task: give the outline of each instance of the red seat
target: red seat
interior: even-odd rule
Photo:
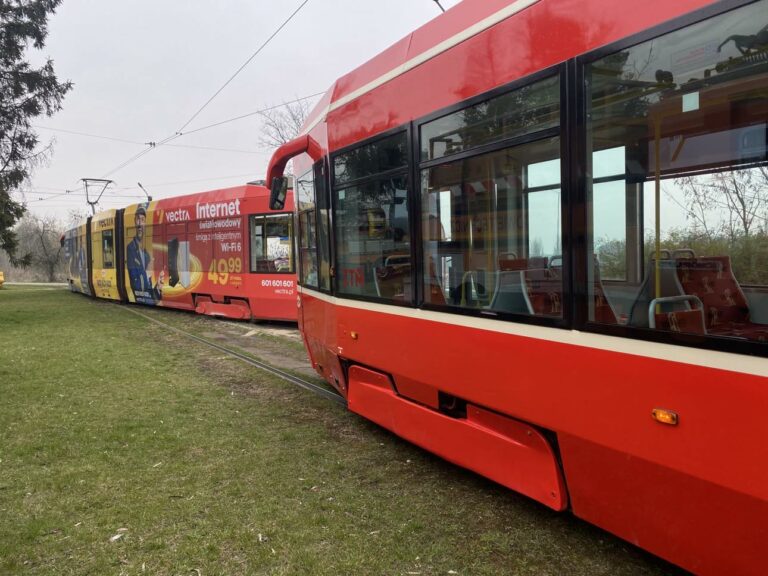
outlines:
[[[712,256],[677,260],[678,278],[686,294],[696,296],[702,301],[704,308],[704,317],[705,329],[708,334],[743,338],[762,341],[768,340],[768,325],[753,323],[750,318],[748,302],[732,271],[730,256]]]
[[[537,315],[555,317],[562,317],[562,280],[559,275],[552,270],[543,268],[527,270],[523,272],[526,289],[533,313]]]
[[[674,332],[681,332],[697,334],[705,334],[706,330],[704,324],[701,310],[697,309],[691,310],[680,310],[664,313],[655,313],[656,328]]]
[[[499,259],[498,266],[499,271],[509,271],[524,270],[546,268],[549,260],[545,257],[533,257],[531,258],[523,258]]]

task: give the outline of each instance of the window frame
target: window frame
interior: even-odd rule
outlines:
[[[587,279],[587,197],[588,185],[586,172],[588,148],[588,124],[589,88],[586,81],[588,67],[593,63],[606,57],[641,44],[755,3],[761,0],[722,0],[640,32],[623,38],[571,59],[571,74],[575,97],[573,101],[574,116],[570,127],[573,131],[571,143],[576,149],[570,183],[576,186],[578,215],[574,220],[578,228],[574,237],[580,239],[570,247],[574,261],[574,277],[577,294],[575,329],[590,333],[658,343],[766,357],[768,353],[768,344],[759,342],[718,336],[666,331],[623,325],[602,324],[587,320],[589,291]]]
[[[351,144],[332,152],[329,156],[327,180],[328,184],[327,191],[331,215],[329,224],[331,253],[331,261],[334,272],[332,276],[332,295],[351,300],[374,302],[395,306],[413,308],[417,307],[417,294],[418,284],[416,284],[418,262],[416,262],[414,230],[413,201],[412,156],[415,144],[413,140],[413,125],[409,123],[377,134],[372,137]],[[412,292],[409,300],[398,301],[389,298],[365,295],[348,294],[340,291],[340,283],[338,279],[338,265],[336,245],[337,229],[337,192],[351,187],[355,187],[366,183],[402,175],[405,182],[411,240],[409,249],[412,264],[411,269],[411,280]],[[334,169],[336,157],[347,153],[352,150],[384,140],[400,133],[405,133],[406,143],[405,166],[364,177],[346,181],[339,187],[335,186]]]
[[[328,156],[324,156],[319,160],[313,163],[310,168],[297,177],[297,182],[300,177],[311,173],[313,179],[314,203],[312,222],[315,227],[315,253],[317,265],[318,281],[317,286],[308,285],[302,280],[303,260],[301,229],[301,214],[309,214],[310,210],[300,210],[298,199],[298,183],[294,189],[295,199],[295,228],[294,233],[295,239],[294,248],[297,260],[297,283],[305,289],[316,291],[329,295],[333,293],[335,281],[334,270],[334,237],[332,225],[334,216],[331,204]],[[321,239],[323,235],[328,247],[328,287],[323,287],[322,280]],[[324,205],[328,213],[326,236],[323,232],[321,225],[321,210]]]
[[[295,222],[295,250],[297,259],[296,266],[296,272],[297,284],[305,288],[319,291],[319,268],[318,270],[317,285],[313,286],[305,283],[303,276],[304,264],[304,252],[302,232],[303,231],[302,220],[303,216],[312,212],[312,222],[315,226],[315,244],[314,249],[316,262],[319,255],[319,251],[317,243],[317,223],[318,219],[317,196],[317,190],[315,168],[314,163],[311,168],[296,176],[294,186]],[[307,175],[311,175],[312,179],[312,186],[314,205],[313,209],[302,210],[300,205],[299,194],[299,186],[302,178]],[[311,251],[311,246],[306,249]]]
[[[100,246],[101,244],[102,258],[102,269],[110,270],[115,269],[115,237],[114,228],[107,228],[99,232],[101,239]],[[108,237],[110,239],[112,259],[108,266],[106,259],[105,241]]]
[[[572,113],[568,104],[568,63],[561,63],[495,88],[424,116],[412,123],[412,131],[419,139],[412,147],[413,178],[418,189],[410,194],[416,204],[413,216],[412,228],[416,225],[415,236],[412,231],[413,244],[419,246],[417,266],[418,274],[417,285],[417,308],[474,317],[542,326],[569,329],[573,324],[573,307],[570,251],[572,228],[571,204],[568,171],[572,147],[567,122]],[[563,248],[562,285],[562,316],[557,318],[429,303],[424,300],[423,243],[421,229],[422,171],[441,165],[461,161],[552,138],[559,138],[560,153],[561,243]],[[559,77],[560,109],[560,120],[558,126],[508,138],[430,160],[421,161],[420,135],[422,126],[442,117],[493,99],[555,76]]]
[[[252,213],[247,215],[248,261],[248,274],[276,274],[280,275],[293,274],[297,274],[297,267],[298,263],[296,260],[295,250],[293,237],[296,233],[294,229],[296,220],[293,215],[293,212],[275,211],[276,212],[258,213]],[[290,258],[293,266],[293,270],[271,271],[257,271],[252,268],[253,259],[252,244],[252,227],[257,218],[263,219],[265,225],[268,218],[277,218],[283,216],[288,216],[291,229],[289,236],[290,239],[289,243],[291,253]]]

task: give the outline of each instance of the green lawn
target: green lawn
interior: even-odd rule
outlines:
[[[624,575],[677,573],[674,568],[566,514],[556,514],[531,501],[429,455],[339,407],[212,350],[183,339],[115,305],[97,302],[60,290],[26,290],[9,287],[0,291],[0,574],[173,574],[207,576],[214,574],[463,574],[586,574]]]

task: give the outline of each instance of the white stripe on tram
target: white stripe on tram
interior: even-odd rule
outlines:
[[[301,134],[307,134],[326,118],[329,113],[345,105],[353,100],[402,75],[429,60],[445,52],[464,41],[480,33],[515,14],[536,3],[541,0],[518,0],[429,49],[421,53],[379,77],[339,99],[330,103]]]
[[[452,325],[582,347],[710,368],[765,377],[768,377],[768,360],[759,357],[625,338],[558,328],[547,327],[518,323],[512,321],[469,316],[338,298],[299,286],[299,292],[339,307],[361,310]]]

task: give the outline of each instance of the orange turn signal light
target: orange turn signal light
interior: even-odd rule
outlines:
[[[652,417],[657,421],[661,423],[674,426],[678,424],[679,420],[678,414],[672,411],[664,409],[656,408],[652,410]]]

